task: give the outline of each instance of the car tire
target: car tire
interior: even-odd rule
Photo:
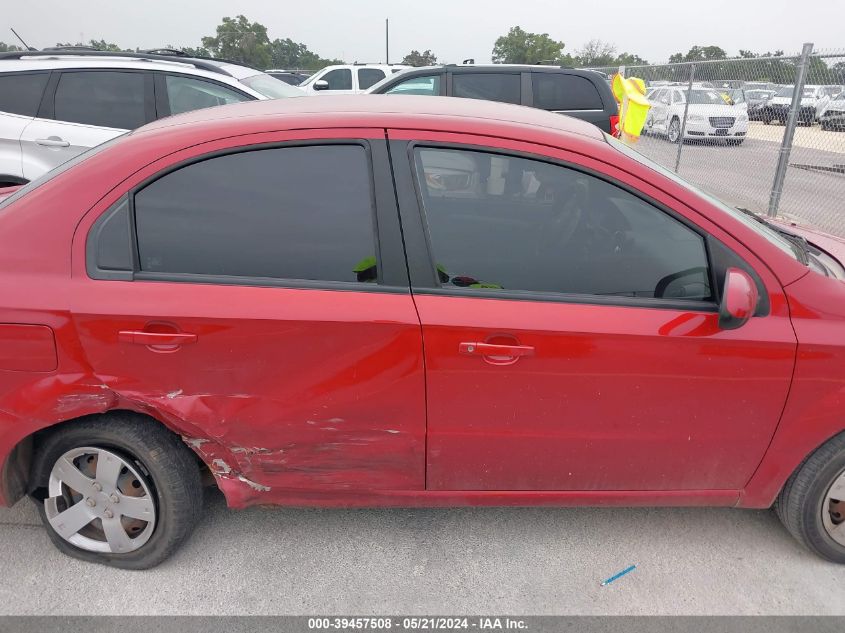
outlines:
[[[788,531],[803,545],[823,558],[833,562],[845,564],[845,433],[841,433],[817,449],[795,471],[785,484],[776,501],[775,510]]]
[[[667,127],[667,136],[668,140],[672,143],[676,143],[680,142],[681,138],[681,130],[680,121],[677,117],[673,117]]]
[[[201,514],[203,493],[198,462],[178,436],[156,422],[138,414],[123,412],[102,415],[68,423],[48,435],[37,447],[31,477],[42,520],[54,545],[64,553],[79,559],[125,569],[140,570],[156,566],[170,556],[192,532]]]

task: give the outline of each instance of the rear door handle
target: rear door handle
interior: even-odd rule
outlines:
[[[128,330],[130,331],[120,331],[118,335],[118,341],[125,343],[136,344],[150,346],[176,346],[195,343],[197,340],[197,335],[192,333],[165,333]]]
[[[64,140],[59,137],[51,136],[52,137],[35,139],[36,144],[47,147],[65,148],[70,146],[69,142]]]
[[[526,356],[533,356],[535,352],[535,348],[531,346],[515,345],[503,345],[491,344],[480,342],[463,342],[459,344],[459,353],[467,355],[487,356],[500,357],[509,357],[514,358]]]

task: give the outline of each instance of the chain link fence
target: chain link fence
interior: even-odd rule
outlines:
[[[814,225],[833,234],[845,237],[845,49],[815,52],[809,43],[800,54],[772,57],[745,58],[624,67],[625,76],[645,79],[651,108],[637,150],[731,204],[764,214],[781,216]],[[619,67],[604,67],[594,69],[613,75]]]

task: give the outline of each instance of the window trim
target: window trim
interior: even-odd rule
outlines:
[[[58,87],[63,75],[74,73],[97,73],[104,72],[141,74],[143,78],[144,115],[145,119],[143,125],[156,120],[155,96],[154,91],[154,81],[150,72],[142,69],[114,68],[70,68],[53,70],[44,93],[39,109],[37,118],[52,120],[57,122],[102,129],[123,130],[130,130],[134,128],[119,128],[108,126],[57,119],[55,115],[55,101]]]
[[[393,249],[383,243],[387,240],[401,239],[398,213],[392,181],[388,182],[377,170],[384,171],[389,159],[386,147],[379,147],[379,140],[347,138],[297,140],[249,144],[212,151],[174,163],[139,182],[100,214],[88,230],[86,237],[85,251],[86,270],[90,279],[101,280],[173,282],[225,285],[399,293],[410,293],[410,287],[403,247],[400,261]],[[169,174],[194,164],[220,157],[254,151],[319,146],[351,146],[364,148],[367,159],[370,180],[372,232],[378,275],[376,282],[339,281],[243,276],[226,276],[195,273],[165,273],[141,271],[140,264],[135,205],[135,196],[141,190]],[[133,271],[104,270],[97,267],[97,242],[102,226],[112,214],[112,210],[128,195]],[[385,200],[393,200],[393,205],[385,204]]]
[[[711,244],[715,238],[686,218],[669,207],[625,183],[615,180],[603,173],[572,162],[534,153],[466,143],[431,141],[408,141],[406,157],[411,174],[417,208],[424,240],[426,262],[408,262],[412,292],[420,294],[515,300],[680,310],[711,313],[718,312],[722,291],[720,280],[716,278],[716,271],[723,267],[716,261]],[[702,240],[707,263],[709,281],[714,301],[708,301],[598,295],[505,289],[480,289],[443,287],[438,280],[426,212],[420,187],[420,180],[416,165],[415,154],[417,148],[473,151],[542,162],[577,171],[604,181],[642,200],[647,204],[668,215],[698,235]],[[764,292],[758,306],[764,306],[768,314],[768,295]],[[765,286],[761,283],[757,284],[765,292]],[[722,245],[729,252],[733,253],[732,249]]]

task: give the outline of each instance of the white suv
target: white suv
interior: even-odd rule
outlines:
[[[254,69],[219,60],[187,58],[174,54],[126,53],[121,54],[76,50],[48,50],[0,54],[0,186],[22,184],[39,176],[85,150],[130,130],[162,117],[192,110],[242,101],[303,95],[302,91]]]
[[[298,86],[309,96],[328,94],[358,94],[366,92],[369,88],[391,74],[410,68],[410,66],[404,65],[355,64],[351,65],[338,65],[328,66],[312,75]]]

